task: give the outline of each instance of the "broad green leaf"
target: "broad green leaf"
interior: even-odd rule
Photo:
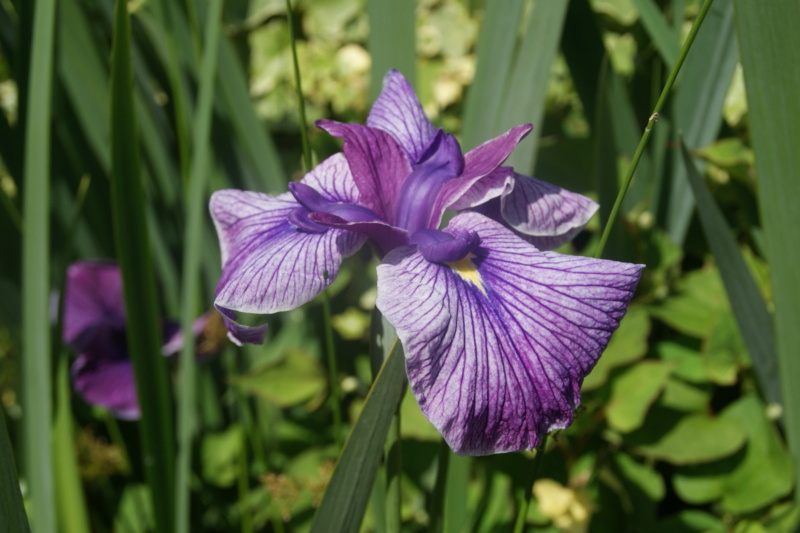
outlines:
[[[714,267],[692,271],[676,284],[676,293],[669,296],[657,305],[653,305],[648,308],[652,316],[662,321],[681,333],[702,339],[707,337],[724,312],[729,312],[729,306],[718,271]]]
[[[672,342],[664,341],[658,343],[655,348],[656,353],[663,361],[675,361],[676,365],[673,372],[674,376],[694,384],[701,384],[708,383],[708,378],[702,364],[701,354],[697,350]]]
[[[623,433],[627,433],[639,427],[642,423],[650,406],[661,392],[675,364],[648,360],[633,366],[615,379],[612,385],[611,397],[606,407],[606,414],[610,426]]]
[[[659,473],[649,465],[638,462],[629,455],[622,453],[618,453],[613,456],[614,462],[621,475],[629,482],[636,485],[643,494],[649,499],[655,502],[659,501],[664,497],[665,487],[663,479]]]
[[[130,357],[133,363],[141,413],[140,426],[146,478],[152,492],[154,514],[158,531],[166,532],[173,528],[174,504],[174,448],[172,416],[165,361],[161,354],[162,334],[157,319],[159,315],[154,277],[151,264],[142,178],[140,171],[139,149],[135,115],[130,35],[130,21],[126,1],[117,0],[115,8],[111,69],[111,165],[112,186],[111,203],[118,258],[122,274],[127,325],[127,337]]]
[[[747,432],[747,444],[743,450],[729,458],[711,463],[680,469],[674,479],[674,485],[680,497],[692,503],[707,503],[720,498],[722,505],[731,512],[739,514],[751,512],[765,506],[788,493],[792,489],[794,478],[790,457],[785,449],[775,429],[765,416],[763,403],[753,394],[742,398],[724,410],[721,415],[721,419],[738,422]]]
[[[648,420],[648,424],[630,437],[629,441],[637,452],[649,458],[661,460],[677,465],[686,465],[703,463],[731,455],[741,448],[745,443],[747,436],[744,428],[738,421],[727,418],[715,417],[703,414],[697,414],[681,417],[664,432],[662,420]],[[659,418],[656,412],[651,418]]]
[[[659,404],[664,407],[689,412],[697,411],[700,412],[707,410],[711,395],[711,391],[706,388],[700,388],[685,382],[681,379],[674,379],[676,372],[673,370],[673,377],[670,378],[665,385],[662,396],[659,400]]]
[[[777,403],[781,402],[780,385],[777,373],[775,340],[773,330],[773,323],[760,292],[749,271],[722,213],[704,184],[691,160],[684,144],[682,150],[684,163],[698,206],[698,212],[707,240],[716,260],[731,304],[732,310],[746,344],[764,395],[770,402]],[[716,338],[713,334],[706,347],[708,352],[713,352],[716,343],[711,340]]]
[[[797,325],[800,314],[800,286],[797,282],[797,266],[800,262],[800,251],[794,229],[800,227],[800,212],[796,204],[800,191],[800,184],[796,178],[800,162],[800,121],[800,102],[797,98],[797,89],[800,85],[800,70],[789,66],[800,64],[800,34],[796,31],[795,22],[800,19],[800,3],[790,0],[770,2],[753,2],[746,0],[735,0],[737,37],[742,59],[749,109],[749,121],[758,177],[759,199],[767,256],[770,264],[775,307],[775,337],[785,416],[785,428],[796,471],[800,471],[800,389],[795,384],[800,371],[800,360],[797,356],[797,348],[800,344],[800,329]],[[795,488],[795,498],[800,494],[800,482]]]
[[[756,395],[749,395],[742,398],[722,412],[721,418],[739,422],[748,432],[748,441],[743,462],[731,475],[726,485],[722,500],[722,506],[733,513],[748,513],[768,504],[789,493],[794,485],[795,478],[792,466],[792,460],[785,448],[777,430],[766,418],[763,402]]]
[[[703,366],[710,380],[718,385],[729,386],[736,383],[740,371],[745,365],[746,356],[743,341],[736,322],[731,314],[725,313],[720,316],[719,321],[712,330],[703,347],[702,354]]]
[[[647,313],[641,306],[631,306],[622,320],[618,329],[613,335],[609,344],[591,373],[585,378],[582,389],[586,391],[596,389],[605,383],[611,370],[618,367],[627,365],[643,357],[647,351],[647,339],[650,332],[650,321]]]
[[[395,0],[367,0],[367,10],[369,18],[370,28],[367,47],[371,56],[370,95],[373,102],[381,92],[383,78],[389,69],[398,69],[408,80],[412,85],[416,85],[416,51],[415,2],[399,2]]]
[[[384,451],[384,443],[393,415],[398,407],[405,384],[405,367],[401,344],[398,339],[376,378],[370,393],[345,445],[312,526],[311,533],[323,533],[334,531],[342,533],[357,532],[367,505],[375,475]]]
[[[734,530],[734,533],[768,533],[768,531],[761,523],[748,520],[744,520],[746,521],[738,522]]]
[[[228,487],[233,485],[237,478],[239,465],[239,456],[243,453],[244,445],[244,432],[241,426],[235,424],[230,426],[223,432],[206,434],[203,438],[201,445],[199,457],[202,465],[202,475],[207,482],[218,487]]]
[[[23,207],[22,214],[24,222],[22,249],[22,354],[20,358],[22,370],[23,446],[25,452],[23,468],[29,486],[35,531],[49,532],[56,531],[51,424],[52,420],[52,395],[51,342],[46,325],[50,322],[50,251],[51,125],[53,66],[56,0],[40,0],[35,3],[33,18],[32,43],[29,84],[27,88],[24,156]],[[12,517],[17,521],[19,517],[12,498],[9,502]],[[5,439],[5,428],[1,429]]]
[[[232,383],[248,393],[256,395],[282,408],[310,402],[315,406],[321,400],[321,396],[326,388],[326,376],[317,359],[304,350],[295,349],[288,351],[283,359],[276,364],[263,366],[247,374],[231,378]]]
[[[728,530],[724,522],[718,518],[704,511],[698,510],[685,510],[665,519],[655,526],[655,533],[727,533]]]

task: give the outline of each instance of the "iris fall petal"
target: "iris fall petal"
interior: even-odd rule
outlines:
[[[447,230],[453,233],[475,231],[482,244],[462,260],[443,264],[430,262],[412,247],[402,247],[389,254],[378,268],[378,308],[395,327],[405,349],[408,379],[422,410],[457,454],[479,455],[535,448],[548,430],[565,427],[571,422],[574,408],[580,403],[580,383],[593,367],[627,308],[639,277],[641,266],[538,251],[500,224],[476,213],[456,215]]]

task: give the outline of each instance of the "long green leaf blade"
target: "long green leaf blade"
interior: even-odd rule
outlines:
[[[188,188],[186,223],[184,244],[186,248],[183,262],[181,296],[181,325],[184,342],[180,357],[180,378],[178,422],[178,458],[176,482],[177,502],[175,532],[186,533],[190,530],[190,494],[192,443],[196,427],[197,405],[195,399],[196,369],[194,336],[192,330],[193,321],[198,309],[200,297],[200,254],[203,243],[203,216],[205,212],[205,198],[210,170],[210,152],[205,149],[209,142],[213,107],[214,86],[221,30],[222,0],[214,0],[209,7],[203,43],[207,43],[203,56],[199,94],[192,143],[193,150]]]
[[[50,122],[54,35],[56,0],[40,0],[35,4],[30,73],[24,160],[24,190],[23,207],[24,229],[22,248],[23,346],[22,368],[23,374],[23,432],[26,454],[24,461],[27,480],[29,484],[37,531],[56,532],[54,486],[51,435],[52,412],[51,345],[48,325],[50,321],[49,314],[50,291],[49,230],[51,138]]]
[[[5,424],[5,414],[0,412],[0,514],[3,518],[0,528],[1,533],[23,533],[30,530],[20,490],[19,482],[14,462],[14,457]]]
[[[749,352],[764,395],[769,402],[781,404],[781,394],[775,355],[775,344],[772,320],[757,286],[750,273],[721,211],[703,182],[684,143],[681,151],[689,180],[697,202],[699,217],[709,245],[715,258],[733,310]]]
[[[161,354],[161,336],[158,324],[158,311],[154,277],[152,270],[136,129],[130,37],[130,23],[126,1],[117,0],[115,10],[111,70],[111,121],[112,211],[118,257],[122,272],[126,310],[129,352],[134,368],[141,414],[141,434],[146,477],[151,490],[157,531],[168,532],[173,528],[174,499],[173,426],[165,363]]]
[[[800,227],[800,212],[797,208],[797,200],[800,196],[800,183],[797,178],[797,171],[800,166],[800,101],[797,96],[800,85],[800,36],[796,29],[796,21],[800,19],[800,3],[795,0],[778,0],[770,2],[754,2],[750,0],[734,0],[736,29],[743,65],[758,178],[760,208],[773,287],[775,311],[775,337],[783,398],[785,429],[796,469],[800,468],[800,390],[796,383],[800,370],[800,359],[797,355],[800,344],[800,329],[797,325],[800,314],[800,286],[797,282],[797,266],[800,262],[800,250],[797,245],[796,229]],[[795,496],[800,498],[800,483],[795,486]]]
[[[413,86],[416,81],[416,48],[415,11],[416,3],[391,0],[367,0],[367,6],[370,28],[367,45],[371,56],[370,91],[370,96],[372,100],[376,99],[382,89],[382,80],[387,71],[391,69],[397,69],[404,75]]]
[[[340,533],[357,532],[369,499],[376,471],[384,452],[384,443],[393,415],[397,408],[405,385],[405,367],[401,344],[398,339],[377,376],[357,421],[347,440],[312,526],[311,533],[324,533],[336,531]]]

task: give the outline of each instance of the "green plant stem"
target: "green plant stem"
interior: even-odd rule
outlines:
[[[242,438],[241,453],[238,454],[237,475],[237,486],[239,501],[239,505],[241,520],[241,533],[253,533],[253,528],[252,519],[248,510],[247,499],[249,492],[249,480],[248,471],[247,452],[246,439],[244,433],[242,433]]]
[[[536,455],[534,458],[529,480],[525,485],[526,490],[518,503],[518,511],[514,527],[514,533],[522,533],[525,529],[525,524],[532,497],[532,488],[538,476],[548,439],[549,435],[545,435],[540,444],[536,449]]]
[[[35,3],[34,12],[29,90],[27,104],[24,156],[23,216],[26,221],[22,245],[22,344],[23,348],[22,367],[24,467],[29,486],[36,531],[48,533],[56,531],[51,425],[52,419],[51,339],[48,333],[50,296],[49,242],[50,176],[50,126],[54,31],[56,4],[55,0],[40,0]]]
[[[292,12],[291,0],[286,0],[287,22],[289,28],[292,53],[294,74],[296,89],[298,100],[298,108],[300,124],[301,141],[303,150],[304,172],[310,171],[312,167],[312,159],[308,137],[307,124],[298,58],[296,44],[296,38],[292,16]]]
[[[205,201],[210,165],[210,151],[206,149],[209,143],[215,78],[219,46],[222,6],[222,0],[213,0],[209,7],[203,41],[206,45],[203,55],[196,121],[194,125],[192,142],[193,152],[188,188],[186,223],[184,243],[186,247],[182,271],[181,325],[183,342],[180,358],[180,385],[178,403],[178,457],[176,479],[176,516],[175,532],[188,533],[190,528],[190,488],[192,445],[196,428],[197,404],[195,400],[197,375],[193,326],[200,298],[200,262]]]
[[[698,32],[714,0],[705,0],[683,45],[678,58],[669,76],[645,128],[630,165],[623,180],[623,184],[618,194],[611,212],[607,221],[599,244],[595,253],[595,258],[600,258],[610,235],[613,224],[632,180],[636,169],[645,149],[653,128],[659,118],[659,114],[669,95]]]
[[[335,441],[340,450],[342,446],[342,427],[341,404],[341,390],[339,381],[331,314],[329,299],[326,293],[322,293],[320,297],[323,309],[326,347],[331,395],[330,396],[330,403],[334,421]]]

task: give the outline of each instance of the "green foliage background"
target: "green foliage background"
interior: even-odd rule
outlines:
[[[530,489],[531,453],[469,459],[453,456],[403,387],[400,366],[391,357],[371,394],[370,325],[375,296],[374,260],[366,250],[348,261],[329,292],[339,395],[331,393],[324,303],[316,302],[272,318],[265,346],[234,348],[219,327],[206,331],[204,350],[220,352],[216,357],[150,361],[171,375],[169,390],[156,393],[158,378],[140,384],[140,395],[154,393],[153,411],[175,415],[174,438],[147,411],[141,423],[119,422],[73,395],[66,367],[74,356],[61,343],[48,295],[61,290],[66,265],[78,259],[152,257],[136,270],[154,278],[157,296],[142,304],[187,324],[210,306],[220,266],[216,235],[204,208],[212,190],[229,187],[278,193],[301,174],[301,143],[288,23],[295,25],[307,118],[363,122],[387,68],[400,68],[415,85],[427,114],[469,148],[520,123],[533,122],[535,131],[512,156],[516,169],[598,199],[602,211],[563,253],[591,255],[656,101],[702,6],[696,0],[417,0],[297,0],[289,17],[284,0],[208,2],[133,1],[114,15],[114,3],[97,0],[6,0],[0,4],[0,233],[4,250],[0,270],[0,512],[14,532],[27,527],[20,505],[20,486],[34,531],[309,531],[321,504],[315,530],[328,531],[333,519],[362,531],[511,531]],[[793,25],[800,17],[797,1],[714,0],[651,136],[603,257],[647,264],[635,299],[603,358],[583,384],[583,403],[572,426],[550,439],[524,522],[529,532],[791,532],[799,526],[796,473],[800,458],[800,400],[797,395],[800,305],[795,273],[800,125],[800,38]],[[403,470],[383,458],[383,440],[401,393],[398,442]],[[312,127],[308,131],[316,161],[340,149],[336,140]],[[127,196],[112,203],[111,189],[123,179],[144,191],[141,204]],[[111,223],[127,205],[143,222],[127,232]],[[112,43],[129,22],[131,33],[111,59]],[[340,446],[359,419],[364,414],[340,458]],[[132,71],[132,84],[111,75]],[[400,479],[400,500],[387,498]],[[334,409],[342,413],[343,427],[334,424]]]

